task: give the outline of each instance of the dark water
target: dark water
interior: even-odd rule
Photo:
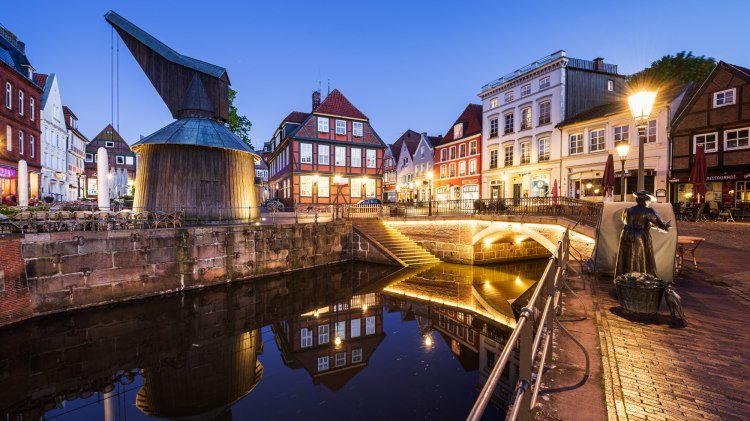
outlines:
[[[495,359],[503,347],[515,320],[510,303],[540,278],[546,260],[513,264],[477,267],[447,264],[398,270],[381,265],[349,264],[234,284],[171,296],[70,313],[22,323],[0,331],[0,415],[1,419],[122,420],[148,419],[153,417],[202,420],[259,419],[463,419],[467,415]],[[515,378],[517,365],[511,364],[485,417],[498,419],[503,416],[503,400]]]

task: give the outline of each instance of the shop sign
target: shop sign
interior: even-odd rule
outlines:
[[[59,179],[60,180],[65,180],[65,174],[60,172],[55,172],[55,178]]]
[[[461,181],[462,185],[471,184],[477,184],[479,183],[478,179],[471,179],[467,180],[465,179]]]
[[[735,174],[723,174],[725,175],[708,176],[706,177],[706,181],[718,181],[733,180],[737,177],[736,176]]]
[[[0,166],[0,178],[6,178],[13,179],[17,177],[17,170],[14,168],[2,166]]]

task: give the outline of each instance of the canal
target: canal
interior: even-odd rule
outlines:
[[[515,323],[512,303],[542,275],[547,259],[487,266],[468,266],[445,264],[400,269],[372,264],[350,263],[145,300],[124,303],[26,321],[0,330],[0,415],[3,419],[130,420],[159,418],[220,419],[344,419],[465,418]],[[512,361],[485,417],[500,419],[511,385],[515,383],[517,364]]]

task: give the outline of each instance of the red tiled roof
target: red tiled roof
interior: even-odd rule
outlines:
[[[438,135],[440,136],[427,136],[427,138],[430,143],[433,147],[440,144],[442,141],[442,135]]]
[[[413,155],[419,142],[421,135],[415,131],[408,129],[397,139],[397,141],[390,145],[391,147],[392,153],[395,159],[398,159],[400,153],[405,140],[407,143],[407,147],[411,155]]]
[[[349,101],[338,89],[334,89],[313,112],[323,114],[354,118],[367,120],[368,119],[362,112],[352,105]]]
[[[299,124],[303,123],[305,119],[309,116],[309,113],[300,112],[296,111],[292,111],[283,121],[295,123],[299,123]]]
[[[35,73],[33,76],[33,80],[39,87],[44,88],[46,84],[48,78],[48,74]]]
[[[455,122],[451,126],[447,133],[439,143],[434,146],[438,146],[458,140],[453,138],[454,131],[453,129],[456,124],[463,123],[463,138],[469,137],[477,134],[481,134],[482,130],[482,105],[478,104],[469,104]]]

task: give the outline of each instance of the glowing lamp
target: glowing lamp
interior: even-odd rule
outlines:
[[[334,340],[334,343],[336,346],[340,346],[342,342],[341,338],[338,336],[336,336]]]
[[[657,91],[640,91],[628,97],[628,101],[632,116],[638,126],[644,125],[648,119],[651,113],[657,95]]]
[[[623,160],[628,157],[626,156],[628,155],[630,146],[628,141],[626,140],[622,140],[617,142],[618,143],[615,145],[618,155],[622,161]]]

